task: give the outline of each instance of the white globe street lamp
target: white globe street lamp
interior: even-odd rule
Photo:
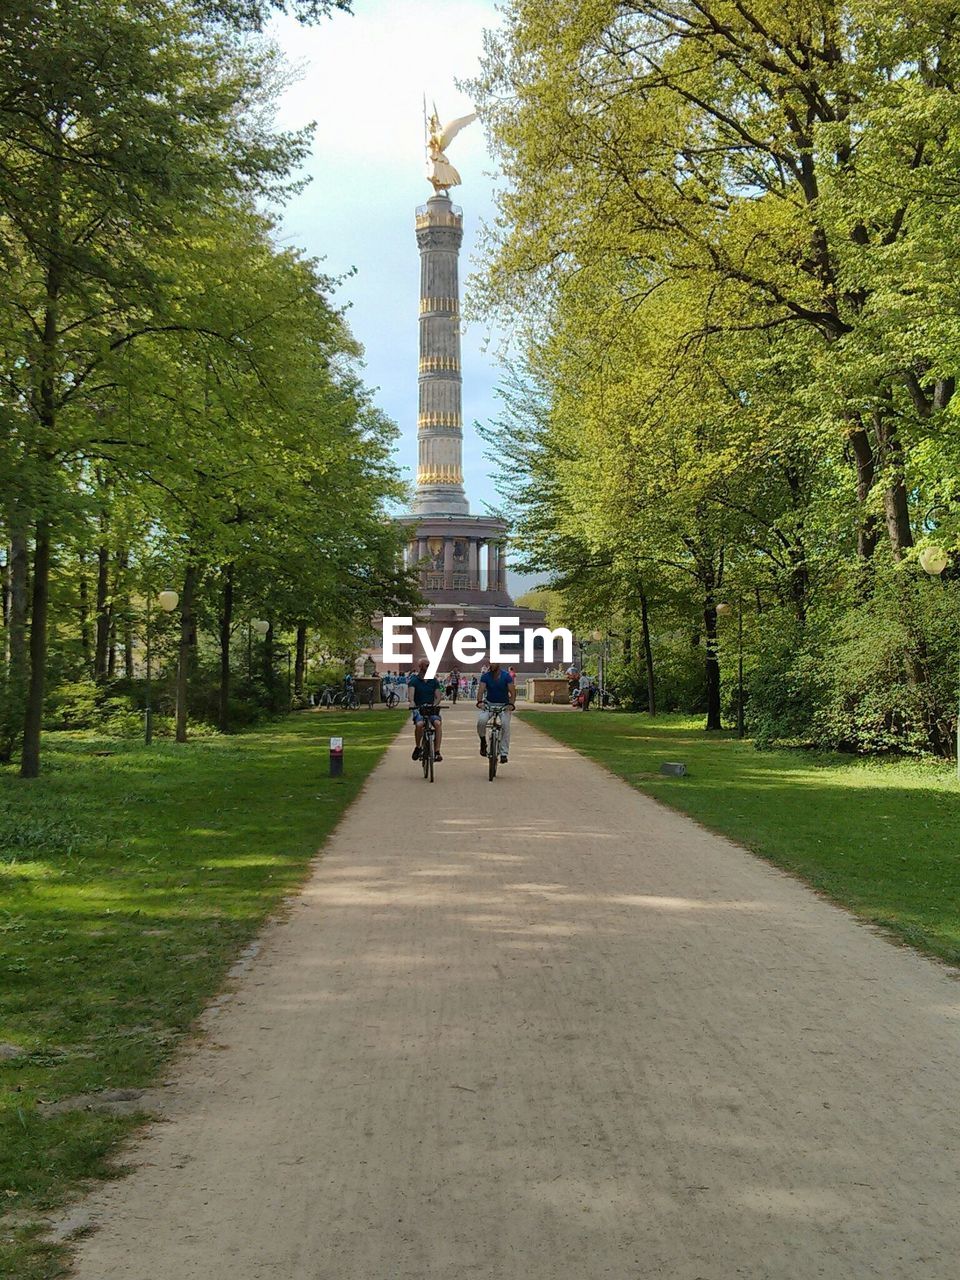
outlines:
[[[167,589],[158,593],[158,602],[165,613],[171,613],[176,607],[179,601],[179,597],[176,591]]]
[[[257,635],[263,638],[269,630],[270,625],[268,621],[261,619],[255,619],[253,622],[253,628]]]
[[[940,575],[946,567],[949,559],[948,554],[944,548],[936,545],[923,548],[918,557],[921,568],[928,574],[932,576]]]

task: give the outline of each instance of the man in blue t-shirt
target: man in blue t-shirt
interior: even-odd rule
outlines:
[[[425,658],[420,660],[418,671],[410,675],[407,682],[408,696],[408,703],[412,708],[412,713],[415,730],[415,747],[411,757],[415,760],[420,759],[424,725],[424,717],[420,709],[436,705],[440,700],[441,683],[437,678],[427,679],[428,662]],[[442,735],[442,727],[440,714],[436,712],[429,717],[435,728],[435,761],[441,761],[440,746]]]
[[[484,703],[505,705],[509,710],[501,717],[502,729],[500,763],[504,764],[508,762],[511,716],[515,703],[516,690],[513,678],[509,671],[504,671],[498,663],[492,663],[490,668],[481,674],[477,694],[477,705],[480,711],[477,722],[477,729],[480,740],[480,756],[487,756],[486,729],[490,713],[484,708]]]

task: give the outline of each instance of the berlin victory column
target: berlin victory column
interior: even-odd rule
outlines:
[[[411,568],[419,566],[420,589],[430,603],[421,618],[435,640],[444,626],[475,627],[487,638],[492,615],[518,617],[521,627],[543,626],[544,614],[513,605],[506,583],[506,522],[491,516],[471,515],[463,484],[462,461],[463,424],[458,256],[463,238],[463,210],[450,201],[448,190],[462,180],[444,152],[454,137],[477,117],[475,113],[456,119],[442,129],[435,110],[427,125],[427,174],[435,193],[416,213],[416,236],[420,254],[418,461],[415,499],[410,513],[398,519],[409,531],[404,562]],[[516,663],[528,672],[542,672],[547,664],[538,657],[534,663]],[[463,669],[480,669],[483,657]]]

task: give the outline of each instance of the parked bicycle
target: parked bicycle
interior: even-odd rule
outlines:
[[[400,698],[396,691],[391,687],[387,692],[384,700],[388,708],[396,708],[400,703]]]

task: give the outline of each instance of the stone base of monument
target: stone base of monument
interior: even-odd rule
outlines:
[[[569,703],[568,683],[566,679],[536,677],[528,678],[526,686],[527,690],[526,700],[533,703],[565,705]]]
[[[354,681],[354,687],[361,706],[368,705],[370,692],[373,691],[373,702],[382,702],[381,689],[381,682],[379,677],[356,677]]]
[[[685,776],[687,771],[685,764],[678,762],[662,762],[659,769],[660,774],[668,776],[681,777]]]

